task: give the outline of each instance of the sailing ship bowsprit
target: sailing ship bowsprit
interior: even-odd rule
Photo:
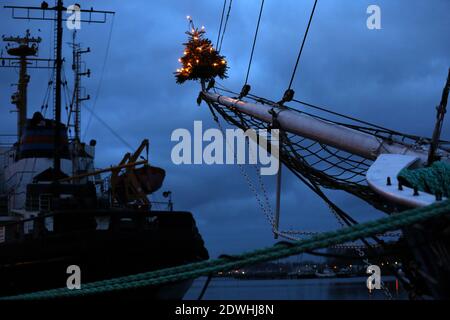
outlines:
[[[164,169],[149,165],[148,160],[140,160],[142,154],[150,145],[145,139],[135,152],[126,154],[118,165],[97,171],[94,164],[96,142],[83,143],[80,138],[80,105],[84,98],[80,96],[80,78],[85,72],[80,69],[81,48],[73,43],[73,67],[75,75],[74,92],[67,126],[61,122],[61,113],[63,20],[63,14],[66,10],[61,0],[57,0],[54,8],[43,2],[41,7],[5,7],[13,10],[13,18],[18,18],[55,21],[55,57],[51,59],[36,58],[38,46],[42,39],[32,37],[29,31],[22,37],[4,37],[3,41],[15,44],[7,50],[9,57],[1,57],[3,67],[19,68],[18,90],[12,97],[12,102],[17,108],[17,138],[11,145],[5,144],[0,145],[0,297],[47,289],[65,287],[68,275],[67,268],[72,265],[80,266],[82,283],[128,275],[208,259],[208,254],[191,213],[173,211],[171,199],[166,210],[154,211],[147,196],[161,188],[165,175]],[[28,68],[51,68],[54,72],[54,118],[48,119],[40,112],[35,112],[30,119],[27,115],[27,89],[30,78]],[[128,297],[157,298],[181,298],[191,284],[191,280],[160,286],[109,293]],[[88,22],[104,22],[107,18],[97,21],[91,17],[96,13],[107,16],[113,12],[89,10],[79,10],[90,14]],[[73,127],[74,136],[69,136],[67,127]],[[15,15],[22,11],[27,12],[26,16]],[[34,16],[30,16],[30,12],[40,12]],[[109,173],[105,179],[101,173]]]
[[[277,102],[252,93],[248,81],[264,3],[260,1],[260,9],[250,54],[245,82],[240,92],[232,91],[216,81],[217,73],[212,76],[202,69],[216,70],[217,64],[211,64],[212,56],[199,58],[200,54],[188,48],[180,60],[184,67],[176,71],[177,79],[201,80],[202,86],[197,102],[206,102],[214,119],[222,130],[219,116],[228,124],[246,131],[272,128],[280,130],[280,143],[274,143],[268,151],[276,148],[285,167],[328,205],[341,226],[353,226],[359,222],[330,199],[324,189],[341,190],[355,196],[384,213],[394,215],[412,208],[428,207],[430,211],[439,202],[449,203],[450,195],[450,155],[449,142],[440,140],[450,87],[450,69],[437,111],[436,124],[431,138],[406,134],[342,114],[324,107],[301,101],[296,98],[292,86],[317,3],[315,0],[290,79],[289,85],[281,100]],[[445,216],[404,228],[394,236],[395,256],[402,262],[400,266],[389,266],[390,271],[399,279],[412,298],[431,297],[438,299],[450,299],[450,245],[448,211]],[[301,230],[282,230],[279,225],[281,191],[281,165],[277,177],[275,213],[268,204],[263,204],[253,186],[249,184],[274,232],[275,238],[282,237],[289,240],[300,240],[294,236],[308,234]],[[369,238],[360,239],[364,246],[356,246],[356,252],[368,266],[368,255],[360,249],[365,248],[372,259],[394,255],[383,235],[373,235]],[[233,1],[229,1],[227,16],[221,18],[217,48],[220,50]],[[269,142],[279,137],[273,137],[269,135],[259,136],[252,140]],[[200,39],[203,34],[194,29],[191,21],[194,40]],[[294,103],[298,108],[291,107]]]

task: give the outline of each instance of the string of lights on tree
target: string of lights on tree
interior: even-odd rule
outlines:
[[[183,65],[175,72],[176,82],[181,84],[188,80],[195,80],[208,81],[216,77],[223,79],[228,77],[226,73],[228,68],[226,59],[214,48],[211,41],[205,37],[206,30],[203,26],[199,29],[194,26],[192,19],[189,15],[187,18],[189,22],[189,31],[185,33],[188,35],[188,42],[183,44],[185,48],[183,55],[178,61]]]

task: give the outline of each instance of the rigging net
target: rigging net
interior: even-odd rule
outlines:
[[[283,142],[280,149],[280,159],[289,169],[314,185],[329,189],[342,190],[360,198],[376,208],[384,212],[391,212],[396,209],[384,201],[368,187],[365,177],[366,173],[373,161],[364,157],[331,147],[319,142],[287,132],[285,132]],[[334,120],[296,109],[288,108],[294,111],[303,113],[315,118],[323,120],[375,136],[380,139],[399,142],[413,148],[430,143],[428,138],[404,134],[394,131],[331,112],[335,116],[342,118],[341,120]],[[267,129],[271,124],[253,117],[242,113],[235,109],[226,107],[216,103],[211,103],[214,110],[228,123],[244,130],[251,129]],[[278,104],[272,101],[249,94],[246,99],[278,108]],[[214,90],[239,96],[238,93],[216,86]],[[322,107],[323,112],[327,110]]]

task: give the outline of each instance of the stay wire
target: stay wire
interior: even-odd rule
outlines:
[[[216,44],[216,49],[218,49],[219,45],[220,36],[222,31],[223,21],[224,16],[227,2],[227,0],[224,0],[224,2],[221,17],[219,29]]]
[[[218,47],[218,51],[220,52],[222,47],[223,41],[227,26],[230,15],[231,10],[232,6],[233,0],[230,0],[230,2],[228,8],[227,14],[224,25],[221,37],[220,44]]]
[[[102,119],[102,118],[95,114],[94,110],[91,109],[85,106],[84,107],[85,109],[90,112],[91,116],[92,116],[102,124],[106,128],[121,142],[128,148],[131,150],[134,150],[132,146],[123,138]]]
[[[253,58],[254,52],[255,47],[261,19],[264,5],[265,0],[262,0],[258,19],[255,33],[252,48],[250,58],[247,71],[245,82],[245,86],[248,82],[248,80],[252,62]]]
[[[307,37],[312,20],[318,0],[315,0],[314,4],[309,20],[302,42],[301,47],[299,51],[293,72],[291,78],[289,85],[288,90],[291,89],[292,84],[295,77],[295,76],[300,59]]]
[[[390,134],[395,134],[414,139],[418,139],[419,138],[423,139],[425,138],[399,132],[376,124],[361,120],[357,118],[333,111],[327,107],[321,106],[316,105],[302,101],[297,99],[293,99],[292,101],[302,105],[316,109],[321,111],[327,113],[349,120],[362,124],[369,126],[370,127],[359,127],[362,129],[378,129]],[[256,102],[276,106],[276,102],[253,94],[248,94],[247,97],[248,97]],[[288,109],[294,111],[303,113],[326,121],[330,121],[334,123],[344,125],[349,125],[341,122],[332,121],[328,119],[303,111],[291,107],[285,106]],[[217,80],[216,83],[219,87],[216,86],[216,89],[225,92],[235,95],[239,95],[239,93],[226,88],[221,84]]]

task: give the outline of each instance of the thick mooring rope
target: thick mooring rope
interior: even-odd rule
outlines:
[[[438,199],[444,197],[450,197],[450,164],[446,162],[434,162],[430,167],[411,170],[411,169],[406,168],[399,172],[398,178],[401,183],[418,189],[437,196]]]
[[[222,258],[211,260],[129,276],[95,282],[83,285],[80,290],[71,290],[64,288],[43,291],[20,295],[0,298],[4,300],[32,300],[91,296],[93,295],[166,284],[195,278],[214,273],[232,270],[257,263],[279,259],[313,250],[324,248],[334,245],[398,229],[450,213],[450,199],[425,207],[406,211],[373,221],[359,224],[336,231],[323,233],[305,240],[289,243],[284,243],[227,258]]]

